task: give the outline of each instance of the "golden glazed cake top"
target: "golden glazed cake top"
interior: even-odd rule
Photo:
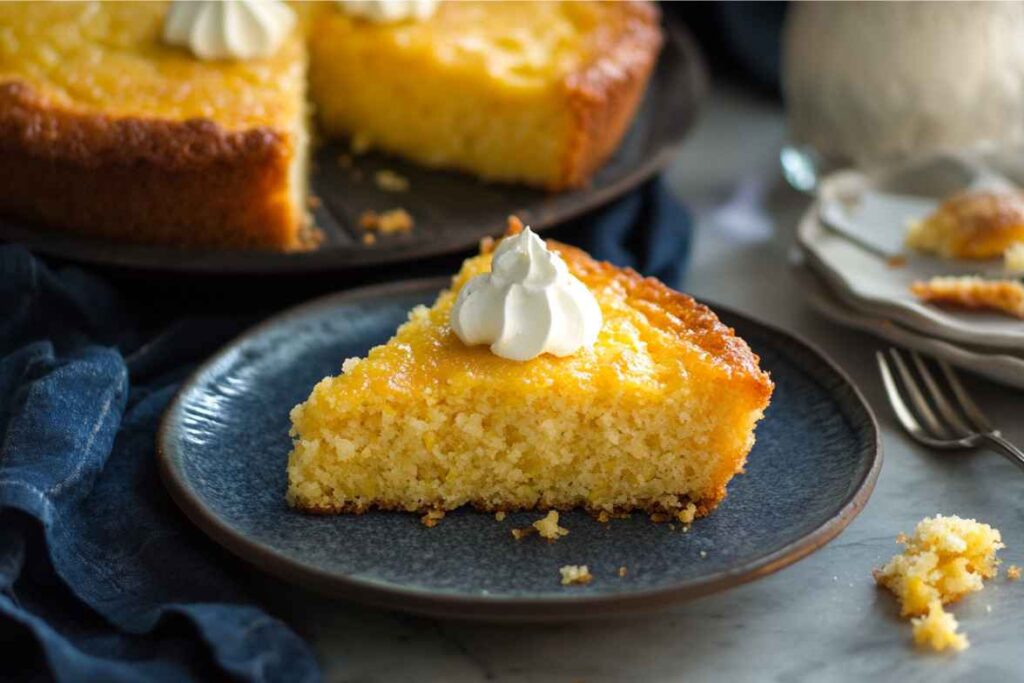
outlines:
[[[595,295],[605,320],[594,346],[562,358],[544,354],[523,363],[495,356],[487,346],[465,346],[449,326],[450,312],[459,291],[470,277],[490,271],[491,247],[486,245],[481,255],[467,260],[448,291],[442,294],[433,308],[420,307],[412,311],[411,318],[425,324],[403,327],[396,338],[399,343],[373,348],[368,356],[378,362],[367,366],[357,361],[345,369],[351,380],[345,390],[356,392],[369,391],[417,390],[481,382],[522,384],[560,391],[588,391],[603,387],[616,391],[657,392],[692,380],[710,380],[716,372],[737,381],[747,390],[767,401],[774,386],[766,373],[759,368],[757,355],[707,307],[653,279],[594,260],[583,251],[549,240],[546,245],[565,259],[570,271]],[[710,372],[704,364],[687,364],[692,354],[711,364]]]
[[[186,50],[165,45],[161,36],[167,6],[166,2],[0,2],[0,95],[10,95],[10,83],[29,89],[18,94],[50,109],[115,118],[134,117],[181,121],[200,118],[212,120],[229,132],[261,127],[286,130],[299,115],[305,84],[305,58],[302,34],[298,29],[270,59],[203,62]]]
[[[925,251],[933,252],[948,258],[975,259],[999,258],[1013,243],[1024,242],[1024,194],[1018,191],[974,191],[960,193],[944,201],[934,213],[912,226],[907,236],[907,245]]]
[[[534,2],[442,2],[433,16],[423,21],[377,24],[348,16],[342,12],[321,10],[313,23],[312,32],[330,37],[330,41],[344,41],[366,46],[368,60],[376,50],[399,52],[417,61],[442,65],[446,70],[456,70],[466,79],[498,81],[511,88],[548,87],[583,71],[613,49],[620,50],[623,36],[629,34],[636,38],[635,48],[647,60],[644,40],[655,46],[660,43],[655,9],[647,4],[627,3]],[[617,54],[619,60],[629,55]]]

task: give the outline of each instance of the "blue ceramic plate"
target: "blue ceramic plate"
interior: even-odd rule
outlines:
[[[639,514],[602,525],[580,510],[563,514],[562,523],[571,533],[552,545],[535,536],[515,542],[509,531],[538,519],[539,513],[513,513],[500,523],[491,515],[463,509],[450,514],[435,528],[425,528],[414,514],[375,511],[363,515],[310,516],[291,510],[284,502],[290,407],[304,400],[318,379],[339,372],[342,361],[387,340],[413,305],[431,302],[446,281],[429,280],[374,287],[323,298],[280,315],[241,336],[200,368],[181,390],[166,413],[158,439],[162,476],[174,500],[200,528],[243,559],[282,578],[336,595],[386,607],[436,615],[494,619],[566,619],[643,610],[702,595],[766,575],[800,559],[835,537],[863,507],[874,485],[881,462],[877,426],[861,395],[838,368],[808,345],[787,334],[718,307],[721,317],[752,345],[778,385],[744,473],[731,482],[727,498],[711,516],[695,522],[688,534]],[[587,586],[561,586],[559,568],[567,564],[586,564],[595,579]],[[626,577],[616,575],[620,566],[629,568]]]

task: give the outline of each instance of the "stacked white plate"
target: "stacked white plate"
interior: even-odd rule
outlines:
[[[868,171],[840,171],[822,180],[816,198],[797,228],[798,269],[811,305],[820,313],[838,323],[874,334],[896,345],[914,349],[1007,385],[1024,388],[1024,321],[1000,315],[938,307],[918,301],[910,292],[910,283],[939,275],[980,275],[988,277],[1014,277],[1004,271],[1002,262],[953,261],[925,256],[905,249],[903,244],[909,222],[930,214],[942,200],[961,189],[1024,187],[1024,152],[972,152],[939,154],[893,167]]]

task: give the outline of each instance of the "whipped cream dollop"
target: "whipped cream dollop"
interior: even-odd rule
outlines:
[[[437,9],[438,0],[338,0],[337,4],[348,14],[377,23],[388,23],[412,20],[417,21],[425,20],[431,17]]]
[[[556,253],[549,250],[541,239],[527,227],[517,235],[506,237],[493,254],[491,272],[475,276],[464,285],[451,312],[450,325],[458,337],[467,345],[488,344],[494,354],[510,360],[525,361],[544,353],[565,357],[594,344],[602,324],[602,314],[596,299],[583,283],[570,273],[564,260]]]
[[[275,53],[293,29],[296,21],[293,10],[278,0],[174,0],[166,15],[162,37],[167,44],[189,49],[195,56],[203,60],[245,60],[269,57]]]

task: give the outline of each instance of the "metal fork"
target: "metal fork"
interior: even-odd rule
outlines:
[[[987,446],[1003,455],[1024,470],[1024,452],[1002,436],[967,393],[954,371],[945,362],[934,360],[945,380],[946,389],[942,388],[923,358],[916,352],[902,352],[890,347],[891,365],[896,369],[895,375],[885,354],[880,351],[875,353],[884,386],[896,416],[909,435],[917,441],[931,448],[953,450]],[[903,355],[908,354],[917,373],[912,373]]]

